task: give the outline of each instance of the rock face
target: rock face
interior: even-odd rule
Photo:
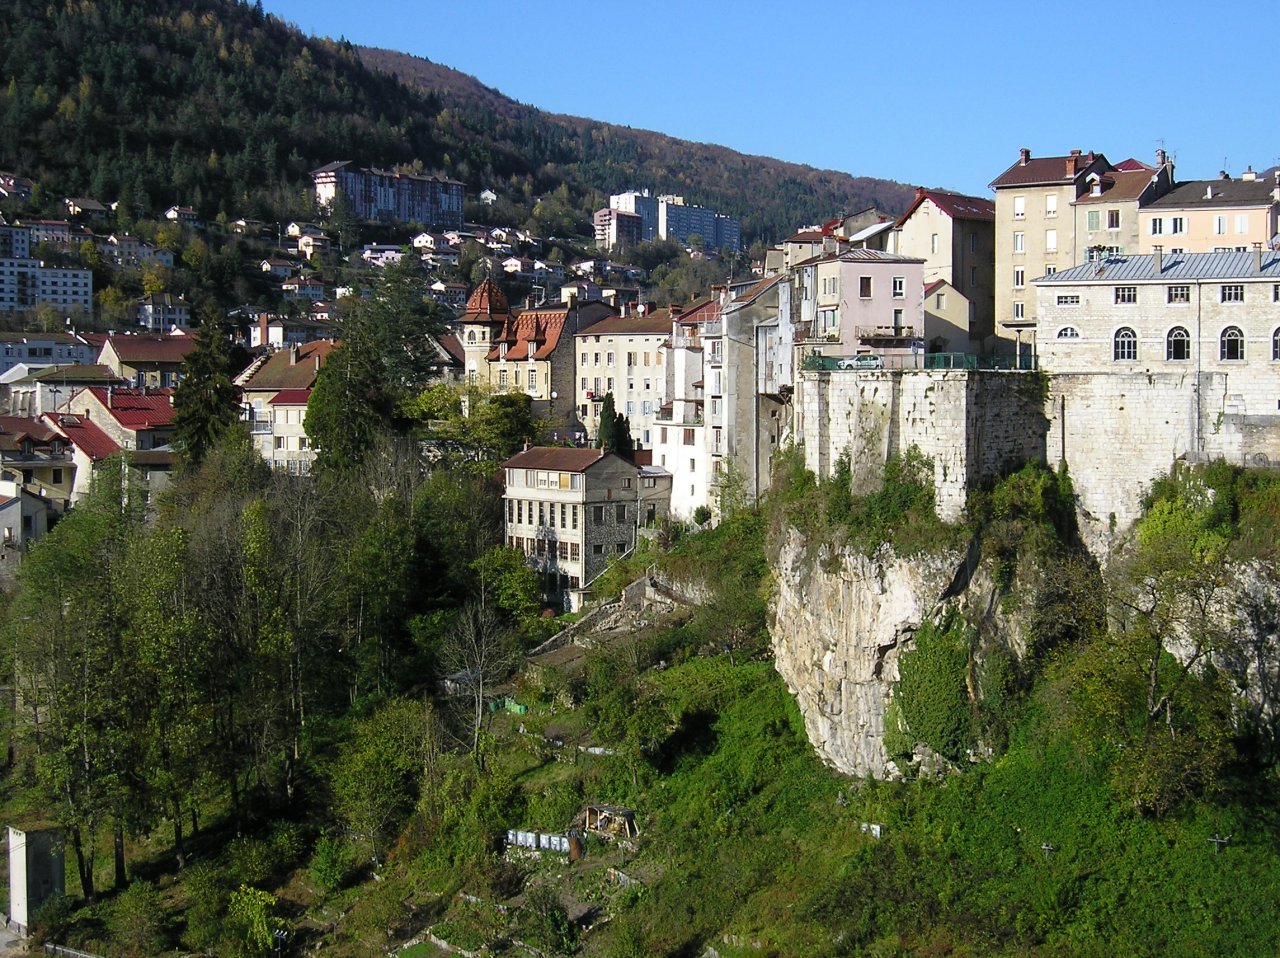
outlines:
[[[935,612],[942,601],[955,597],[972,599],[975,586],[967,574],[973,564],[959,551],[921,557],[899,557],[884,548],[872,558],[851,552],[829,554],[810,547],[797,531],[789,530],[775,565],[777,585],[771,611],[771,630],[777,670],[797,699],[809,738],[822,759],[840,771],[856,776],[891,777],[897,773],[884,748],[884,718],[901,655],[913,647],[912,636],[920,622]]]

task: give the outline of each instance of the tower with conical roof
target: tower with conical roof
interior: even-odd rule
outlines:
[[[503,327],[511,318],[510,307],[506,296],[498,285],[490,278],[485,278],[472,293],[462,314],[457,321],[459,339],[462,344],[465,356],[466,378],[469,384],[488,384],[489,378],[486,357]]]

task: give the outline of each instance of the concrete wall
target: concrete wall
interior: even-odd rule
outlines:
[[[855,491],[868,492],[876,487],[886,460],[915,446],[933,461],[938,514],[947,521],[960,518],[970,488],[1030,459],[1044,459],[1046,430],[1041,379],[1035,375],[1011,372],[940,370],[890,370],[874,372],[866,371],[802,372],[796,400],[796,438],[803,440],[807,467],[822,477],[830,474],[837,459],[847,448],[853,457]]]

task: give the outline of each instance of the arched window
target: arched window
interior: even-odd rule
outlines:
[[[1060,329],[1056,334],[1058,339],[1078,339],[1079,335],[1078,330],[1072,326],[1067,326]]]
[[[470,343],[476,343],[476,335],[475,330],[469,330],[467,340]]]
[[[1137,359],[1137,337],[1135,331],[1128,327],[1124,327],[1115,332],[1113,357],[1115,361],[1132,361]]]
[[[1166,359],[1170,361],[1184,361],[1190,359],[1190,339],[1188,331],[1182,327],[1175,327],[1169,331],[1166,341]]]
[[[1273,332],[1272,341],[1272,357],[1273,361],[1280,361],[1280,328],[1278,328]]]
[[[1220,358],[1224,361],[1241,361],[1245,359],[1244,348],[1244,337],[1242,331],[1237,326],[1230,326],[1223,330],[1220,339]]]

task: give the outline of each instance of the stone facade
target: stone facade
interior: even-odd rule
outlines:
[[[616,455],[593,449],[537,447],[523,451],[505,463],[504,505],[506,544],[523,552],[529,564],[544,577],[544,592],[549,601],[562,602],[574,610],[580,607],[588,585],[605,570],[610,555],[622,555],[634,547],[637,527],[666,515],[670,500],[671,476],[661,469],[641,468]]]
[[[871,491],[880,480],[884,463],[914,446],[933,461],[938,515],[949,522],[961,518],[969,489],[1031,459],[1044,459],[1046,428],[1041,377],[1029,373],[963,370],[802,371],[795,406],[796,436],[804,445],[806,467],[820,476],[830,475],[837,459],[847,450],[851,454],[856,492]]]

